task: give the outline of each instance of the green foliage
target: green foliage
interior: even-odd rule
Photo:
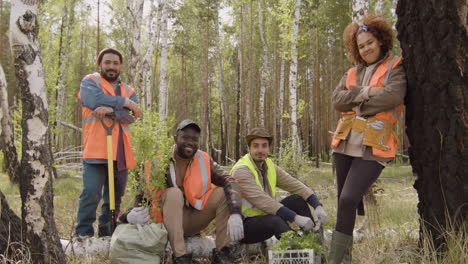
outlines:
[[[171,148],[173,145],[173,139],[170,134],[171,130],[172,118],[168,118],[165,120],[161,120],[158,113],[147,110],[143,114],[144,118],[138,121],[131,126],[132,141],[133,149],[137,163],[141,167],[137,170],[133,170],[130,177],[130,184],[135,191],[141,188],[140,184],[144,178],[143,174],[143,165],[146,160],[152,161],[156,160],[157,166],[152,166],[149,179],[146,179],[145,197],[149,198],[153,197],[153,194],[165,187],[165,175],[170,162]]]
[[[305,234],[301,235],[294,231],[289,231],[282,234],[280,239],[278,243],[274,246],[273,250],[290,250],[309,249],[313,249],[315,255],[321,255],[322,248],[321,245],[321,239],[319,233],[309,232]]]
[[[307,153],[303,153],[299,156],[295,154],[292,137],[290,137],[285,139],[281,140],[280,147],[280,151],[279,155],[273,157],[276,164],[277,164],[291,175],[296,176],[304,165],[307,163]]]

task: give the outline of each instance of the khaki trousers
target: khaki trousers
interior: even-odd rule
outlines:
[[[167,230],[170,244],[175,256],[180,256],[186,253],[185,242],[184,238],[192,236],[197,234],[208,226],[210,222],[214,219],[216,228],[216,248],[220,249],[228,244],[230,240],[227,234],[227,222],[230,215],[227,204],[223,188],[216,188],[211,194],[206,204],[204,209],[200,211],[191,207],[186,206],[184,196],[182,192],[179,188],[172,187],[167,189],[162,196],[161,204],[163,213],[164,224]]]

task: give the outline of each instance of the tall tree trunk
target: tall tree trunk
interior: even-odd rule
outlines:
[[[0,64],[0,94],[1,116],[1,125],[0,146],[4,154],[4,163],[5,169],[8,175],[11,182],[15,183],[19,183],[19,177],[18,173],[19,163],[18,156],[16,151],[13,127],[11,119],[9,112],[10,112],[8,99],[7,84],[2,66]]]
[[[204,72],[203,70],[204,75],[202,87],[203,91],[202,94],[201,106],[202,112],[202,130],[206,136],[202,136],[201,144],[206,152],[210,152],[211,148],[210,147],[211,142],[210,133],[210,99],[209,71],[209,62],[210,34],[209,30],[210,24],[207,17],[205,20],[205,31],[204,56]]]
[[[64,108],[66,95],[66,84],[68,76],[69,58],[70,47],[72,34],[72,29],[74,21],[75,9],[76,0],[71,0],[70,7],[67,6],[67,2],[65,2],[64,12],[65,22],[64,20],[66,32],[65,40],[60,42],[66,42],[60,47],[59,61],[61,61],[58,68],[58,74],[56,84],[57,89],[56,102],[56,121],[55,123],[56,129],[58,125],[57,121],[65,121],[66,115],[62,112],[64,112]],[[63,129],[57,129],[56,133],[54,143],[57,149],[60,149],[64,147],[63,142],[64,135]],[[68,13],[68,9],[70,9],[70,13]],[[64,63],[62,66],[62,62]]]
[[[299,30],[301,0],[296,0],[295,2],[293,22],[293,27],[291,43],[291,60],[289,80],[290,99],[289,102],[290,104],[291,128],[293,143],[293,147],[295,155],[299,155],[302,151],[302,148],[299,136],[297,122],[297,73],[298,55],[297,46]]]
[[[23,242],[21,220],[11,209],[3,193],[0,191],[1,214],[0,215],[0,252],[5,256],[14,256],[17,249],[21,250],[25,245],[21,242]],[[17,261],[25,261],[23,258]],[[23,248],[25,250],[28,248]],[[10,263],[15,263],[13,261]],[[17,263],[21,262],[16,262]]]
[[[137,89],[141,89],[140,85],[141,77],[140,78],[141,70],[141,27],[143,11],[144,0],[128,0],[128,9],[131,15],[132,21],[131,20],[130,38],[130,42],[129,49],[130,47],[129,56],[129,73],[127,77],[127,82],[132,85]]]
[[[216,15],[216,22],[215,20],[216,28],[216,42],[217,56],[219,87],[218,86],[219,91],[220,111],[220,121],[221,125],[220,134],[220,144],[221,152],[220,163],[226,164],[227,146],[227,139],[230,137],[227,133],[227,124],[228,122],[226,118],[226,100],[224,90],[224,85],[223,66],[222,62],[221,41],[221,29],[219,25],[220,21],[219,20],[219,9]]]
[[[281,145],[281,141],[283,138],[283,114],[284,109],[285,81],[285,61],[284,54],[282,54],[281,57],[280,75],[279,88],[279,95],[278,114],[278,126],[279,128],[278,145],[280,148],[280,159],[282,154]]]
[[[155,0],[150,0],[150,10],[148,32],[148,43],[147,47],[142,63],[142,73],[143,85],[142,90],[144,90],[145,100],[145,105],[147,109],[152,109],[152,95],[151,74],[153,70],[153,65],[152,60],[154,52],[154,48],[157,44],[157,40],[159,33],[157,31],[159,28],[157,24],[158,20],[158,7],[154,3]],[[159,0],[157,5],[159,6]]]
[[[34,263],[66,263],[65,256],[61,246],[54,220],[52,180],[52,155],[50,147],[50,134],[48,124],[48,115],[45,83],[38,37],[37,9],[39,1],[12,1],[10,23],[11,45],[18,85],[21,90],[21,96],[23,108],[22,128],[23,132],[22,145],[22,156],[20,168],[20,190],[22,202],[22,226],[26,241],[32,254]]]
[[[397,7],[398,23],[397,21],[398,36],[402,48],[408,84],[406,100],[406,116],[407,134],[410,142],[409,155],[413,170],[418,175],[414,186],[417,190],[419,199],[418,210],[421,217],[421,231],[427,230],[438,248],[442,250],[446,247],[444,232],[452,227],[456,228],[467,227],[466,222],[468,218],[467,199],[468,179],[467,175],[468,161],[468,96],[467,61],[468,57],[467,8],[465,0],[422,1],[418,0],[399,0]]]
[[[316,50],[315,59],[315,97],[314,95],[315,101],[315,123],[314,121],[315,127],[315,156],[316,156],[315,160],[316,168],[319,168],[320,146],[320,138],[321,116],[321,103],[320,105],[321,100],[320,95],[321,95],[320,82],[321,75],[320,54],[320,47],[319,42],[320,44],[319,36],[318,27],[316,30],[316,36],[315,40],[316,40],[315,46]]]
[[[241,117],[242,107],[241,103],[242,93],[242,73],[241,75],[242,70],[241,66],[242,58],[242,50],[240,45],[239,44],[238,51],[238,62],[236,63],[237,67],[237,94],[236,98],[237,106],[236,111],[237,109],[236,116],[236,123],[235,144],[235,158],[236,160],[240,159],[241,153],[241,148],[242,144],[241,139]]]
[[[266,87],[268,79],[268,71],[269,65],[268,58],[269,60],[268,44],[267,44],[265,31],[263,25],[263,13],[262,0],[258,1],[259,27],[260,35],[262,43],[263,49],[263,59],[261,71],[261,83],[260,87],[259,108],[259,125],[263,128],[265,125],[265,99]]]
[[[166,107],[167,109],[167,89],[168,91],[167,84],[167,42],[168,20],[168,0],[163,0],[162,4],[163,4],[161,16],[161,21],[160,19],[161,24],[159,26],[161,34],[161,48],[160,69],[159,92],[159,108],[158,108],[161,120],[164,120],[167,116]]]
[[[369,10],[369,0],[352,0],[352,17],[353,21],[360,21],[363,17],[365,13]]]

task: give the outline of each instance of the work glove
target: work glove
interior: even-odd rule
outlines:
[[[312,219],[311,218],[298,215],[296,215],[294,219],[294,221],[299,227],[305,231],[309,231],[310,230],[314,227],[314,223]]]
[[[369,126],[376,130],[382,130],[384,129],[384,125],[383,121],[377,120],[379,121],[371,122],[373,123],[368,123],[368,127]]]
[[[314,229],[314,230],[318,230],[319,228],[325,224],[328,216],[323,207],[319,205],[319,206],[316,207],[314,213],[314,218],[317,219],[318,219],[318,223]]]
[[[147,223],[150,219],[148,208],[144,207],[135,207],[128,213],[127,217],[127,221],[132,224],[140,224],[142,225]]]
[[[231,241],[235,241],[240,240],[244,238],[244,230],[242,218],[239,214],[233,214],[229,217],[227,227],[229,236],[230,236]]]
[[[125,124],[131,124],[135,122],[135,118],[126,111],[124,110],[119,110],[115,111],[115,117],[118,122]]]

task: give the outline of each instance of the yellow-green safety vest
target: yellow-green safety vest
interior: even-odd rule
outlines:
[[[239,166],[243,165],[247,166],[254,176],[256,182],[258,186],[263,189],[263,185],[261,184],[259,176],[256,167],[251,158],[250,154],[246,154],[235,164],[231,170],[231,176],[234,169]],[[267,176],[271,191],[274,198],[276,194],[276,188],[277,176],[275,167],[273,162],[269,157],[265,160],[267,167]],[[264,215],[264,212],[256,208],[250,203],[246,199],[242,198],[242,212],[244,216],[248,217]]]

